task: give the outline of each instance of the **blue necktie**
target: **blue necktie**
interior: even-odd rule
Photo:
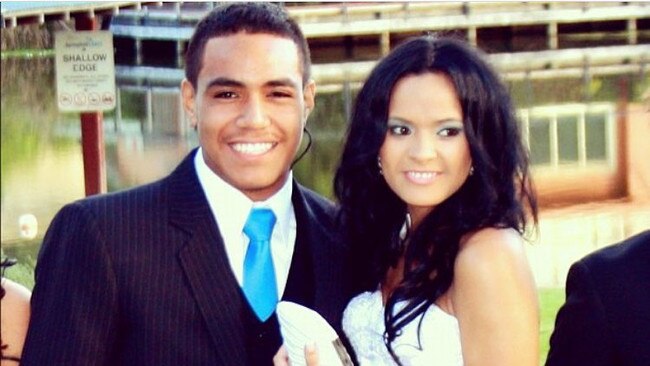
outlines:
[[[270,246],[271,235],[276,218],[272,210],[265,208],[253,208],[244,226],[243,232],[249,237],[250,241],[246,254],[244,262],[244,267],[243,290],[253,310],[261,321],[266,321],[274,311],[278,301],[276,281]]]

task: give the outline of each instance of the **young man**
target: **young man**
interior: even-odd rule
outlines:
[[[282,342],[274,309],[278,299],[292,300],[315,309],[337,328],[348,297],[345,291],[344,248],[336,233],[333,204],[294,182],[290,168],[299,146],[306,120],[314,105],[315,87],[309,76],[310,57],[306,41],[295,22],[278,6],[260,3],[234,3],[216,8],[199,23],[187,49],[186,79],[181,86],[184,107],[199,135],[200,145],[168,177],[152,184],[118,193],[85,199],[64,207],[52,223],[39,254],[30,325],[22,365],[268,365]]]
[[[555,328],[550,340],[550,348],[546,366],[581,365],[603,366],[650,365],[650,293],[650,230],[646,230],[618,244],[601,249],[574,263],[569,272],[566,285],[566,302],[559,311],[556,319]]]

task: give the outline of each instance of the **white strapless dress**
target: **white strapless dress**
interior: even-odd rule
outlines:
[[[425,313],[423,318],[418,317],[404,327],[401,335],[396,338],[392,346],[401,363],[405,366],[433,365],[448,366],[462,366],[463,362],[459,327],[457,319],[433,304]],[[344,311],[343,320],[343,329],[351,343],[357,356],[360,365],[396,365],[383,342],[384,324],[384,310],[381,293],[376,291],[362,293],[351,300]],[[420,336],[421,350],[418,344],[418,326],[421,318]],[[405,305],[399,302],[396,306],[396,311]]]

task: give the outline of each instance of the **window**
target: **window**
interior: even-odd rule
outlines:
[[[610,103],[600,103],[596,104],[576,104],[536,107],[518,110],[522,130],[523,138],[530,151],[531,165],[536,169],[568,167],[588,167],[606,164],[610,166],[614,164],[614,117],[615,105]]]

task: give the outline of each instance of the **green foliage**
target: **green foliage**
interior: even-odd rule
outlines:
[[[5,272],[5,277],[26,287],[31,290],[33,289],[34,285],[34,276],[35,260],[33,259],[27,263],[20,262],[9,268]]]
[[[507,82],[514,104],[518,108],[524,108],[541,105],[546,105],[561,104],[571,100],[577,102],[585,100],[585,84],[583,80],[578,78],[567,78],[561,79],[526,79]]]
[[[122,118],[127,119],[131,119],[140,120],[146,117],[146,106],[145,95],[141,92],[126,90],[121,90],[121,108]]]
[[[4,187],[4,181],[11,173],[14,168],[21,165],[33,165],[44,146],[49,144],[58,148],[66,148],[72,144],[78,143],[75,138],[63,137],[57,131],[65,121],[65,114],[59,114],[57,110],[54,65],[54,59],[51,57],[35,59],[13,58],[2,60],[2,92],[0,121],[1,131],[0,135],[1,143],[1,186]]]
[[[650,109],[650,75],[647,73],[645,78],[641,78],[641,82],[633,83],[634,87],[633,93],[632,100],[641,102],[646,104],[647,108]]]
[[[17,259],[17,263],[10,267],[5,268],[3,276],[32,290],[34,286],[34,273],[36,262],[34,246],[39,247],[40,245],[40,241],[36,241],[33,243],[27,242],[23,245],[10,248],[5,251],[3,247],[1,254],[2,259],[8,257]]]
[[[23,50],[18,50],[2,51],[1,56],[2,59],[9,58],[24,58],[31,59],[29,58],[49,57],[53,56],[56,52],[52,49],[21,49]]]
[[[627,95],[630,101],[637,101],[642,99],[643,93],[647,91],[650,86],[650,77],[640,78],[636,75],[601,75],[593,76],[586,80],[580,78],[546,79],[533,80],[529,79],[511,81],[507,83],[516,108],[525,108],[533,106],[545,105],[562,104],[568,101],[579,102],[617,101],[623,95]]]
[[[298,181],[310,188],[327,197],[332,198],[332,177],[340,156],[344,132],[347,127],[346,117],[344,113],[346,100],[345,93],[324,93],[316,97],[316,108],[310,117],[307,126],[312,136],[312,145],[310,150],[294,168],[294,173]],[[303,145],[299,151],[303,151],[306,146],[306,141]],[[303,142],[308,138],[304,137]]]

